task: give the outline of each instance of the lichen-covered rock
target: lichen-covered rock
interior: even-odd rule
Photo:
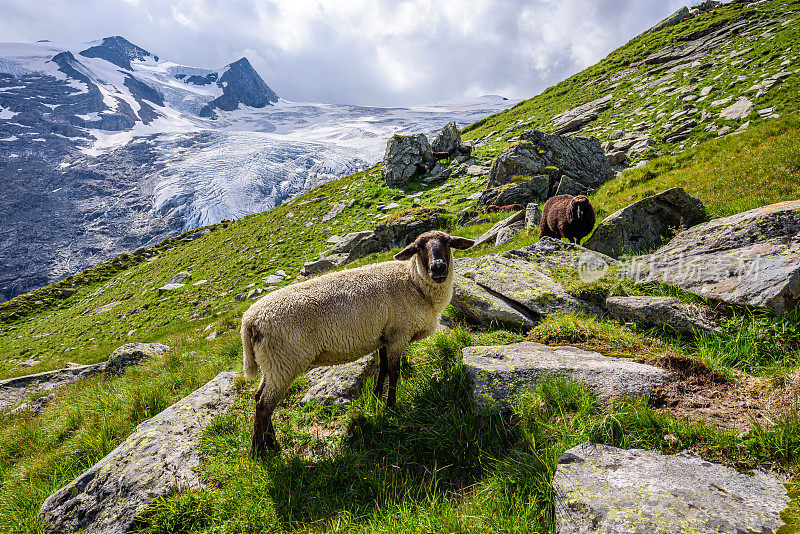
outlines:
[[[442,208],[415,208],[397,213],[388,218],[383,224],[377,226],[373,232],[380,246],[380,250],[387,250],[393,247],[405,247],[415,239],[420,234],[428,231],[443,228],[447,223],[447,217],[448,211]]]
[[[440,132],[436,136],[431,143],[432,152],[438,152],[452,154],[459,150],[461,143],[461,138],[455,121],[452,121],[444,126]]]
[[[649,394],[652,390],[672,380],[672,375],[663,369],[638,363],[626,358],[614,358],[568,346],[554,347],[532,342],[521,342],[508,345],[467,347],[462,350],[464,365],[472,384],[472,395],[478,409],[483,412],[507,409],[513,404],[518,395],[531,388],[541,378],[563,377],[580,383],[599,397],[608,399],[626,397],[637,397]]]
[[[720,111],[720,119],[733,120],[740,120],[749,116],[753,108],[753,104],[747,97],[741,97],[733,104]]]
[[[61,369],[17,377],[0,381],[0,410],[11,408],[26,400],[31,396],[47,391],[51,391],[68,384],[93,375],[102,372],[105,363],[76,366]]]
[[[316,402],[323,405],[337,405],[346,404],[358,397],[366,379],[375,374],[377,367],[376,354],[370,354],[359,359],[345,364],[312,368],[308,372],[309,386],[301,401],[303,403]]]
[[[636,258],[622,273],[638,282],[662,280],[706,297],[731,303],[770,308],[777,313],[783,314],[795,308],[800,297],[800,199],[766,206],[731,216],[717,219],[693,227],[677,235],[667,244],[651,254]]]
[[[608,256],[588,249],[582,246],[548,236],[540,238],[538,242],[519,251],[510,251],[506,254],[517,255],[546,269],[551,268],[567,268],[577,270],[580,277],[583,281],[589,282],[602,278],[611,267],[618,266],[620,262]]]
[[[394,135],[388,142],[381,170],[382,175],[388,187],[396,187],[403,184],[419,172],[420,166],[426,163],[430,164],[434,161],[432,149],[424,133],[411,136]]]
[[[529,202],[526,206],[524,223],[526,229],[532,229],[536,228],[540,225],[542,212],[540,207],[537,202]]]
[[[113,352],[106,361],[103,371],[104,378],[109,379],[113,376],[120,373],[127,367],[135,364],[147,357],[156,356],[172,349],[170,346],[157,343],[129,343],[120,347]]]
[[[526,180],[517,183],[507,184],[498,187],[490,188],[482,192],[477,202],[478,205],[494,205],[501,206],[513,204],[526,204],[549,198],[552,185],[552,178],[548,175],[543,174],[539,175],[535,175]]]
[[[521,220],[506,226],[500,228],[496,236],[495,245],[499,246],[511,240],[515,236],[521,232],[525,229],[524,221]]]
[[[647,326],[657,326],[662,325],[678,330],[691,332],[698,331],[721,333],[722,329],[716,321],[712,310],[705,306],[694,304],[687,304],[673,297],[632,296],[634,297],[608,297],[606,304],[609,312],[620,320],[635,322]]]
[[[509,182],[513,176],[523,175],[530,176],[549,174],[552,168],[557,168],[559,176],[567,176],[572,180],[580,184],[588,190],[593,190],[614,176],[614,172],[609,164],[597,139],[582,137],[565,137],[549,134],[536,130],[527,130],[520,135],[520,142],[502,153],[495,159],[490,170],[489,187],[496,187]]]
[[[526,314],[522,313],[500,298],[491,294],[472,280],[455,273],[454,277],[453,294],[451,304],[471,319],[479,323],[489,325],[501,325],[505,324],[519,326],[526,329],[532,328],[536,323]]]
[[[223,372],[194,392],[138,426],[128,438],[96,464],[70,483],[47,498],[39,510],[49,533],[65,533],[84,529],[91,534],[120,534],[131,530],[136,516],[158,498],[167,496],[180,489],[193,489],[202,486],[196,468],[200,459],[197,444],[205,427],[232,404],[236,395],[234,384],[235,373]]]
[[[559,135],[577,131],[585,125],[597,119],[599,113],[610,107],[613,94],[607,94],[602,97],[556,115],[552,119],[553,126],[556,128],[555,133]]]
[[[556,497],[557,532],[563,534],[612,533],[616,534],[661,533],[668,534],[701,533],[775,533],[783,524],[780,514],[789,503],[786,487],[778,477],[760,472],[750,475],[741,473],[732,468],[709,462],[688,452],[671,455],[639,449],[624,450],[604,445],[584,443],[566,451],[561,457],[553,479],[553,487]]]
[[[532,320],[566,311],[589,313],[598,312],[592,306],[567,294],[560,285],[540,270],[537,265],[511,253],[500,255],[492,254],[476,258],[459,258],[454,263],[454,273],[471,280],[488,293],[502,300],[511,307]],[[452,302],[459,307],[466,307],[467,303],[458,301],[455,295]]]
[[[474,246],[477,247],[489,242],[496,241],[497,236],[501,229],[524,220],[525,212],[523,209],[514,213],[505,219],[498,222],[482,235],[476,239]]]
[[[609,216],[600,223],[594,232],[584,244],[588,248],[610,256],[617,256],[627,253],[638,253],[648,251],[660,246],[681,229],[693,226],[703,221],[706,214],[705,208],[701,201],[689,195],[681,188],[673,188],[635,202]]]
[[[188,271],[182,271],[177,273],[169,280],[169,284],[179,284],[183,283],[192,279],[191,273]]]

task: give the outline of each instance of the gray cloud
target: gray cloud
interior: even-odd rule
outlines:
[[[81,0],[3,0],[4,16],[0,21],[0,40],[28,42],[46,38],[56,42],[77,43],[118,34],[172,62],[201,67],[219,67],[246,55],[268,84],[282,97],[290,100],[379,105],[409,105],[484,94],[500,94],[514,98],[528,98],[597,61],[619,46],[684,4],[685,0],[450,0],[434,2],[427,0],[226,0]]]

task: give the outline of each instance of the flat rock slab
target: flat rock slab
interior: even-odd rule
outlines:
[[[526,314],[519,311],[500,298],[488,292],[474,281],[466,277],[454,274],[453,298],[451,303],[471,319],[482,324],[508,324],[521,326],[528,329],[535,326],[535,322]]]
[[[609,297],[606,302],[609,313],[624,321],[630,321],[649,326],[663,325],[678,330],[691,332],[698,331],[721,333],[722,329],[716,321],[713,312],[708,307],[696,304],[686,304],[676,298],[669,297],[632,296],[634,297]]]
[[[311,368],[308,372],[309,384],[307,391],[301,400],[302,403],[316,402],[323,405],[337,405],[346,404],[358,397],[365,381],[368,377],[374,375],[377,369],[377,363],[376,354],[370,354],[359,359],[345,364]]]
[[[655,280],[665,281],[703,296],[730,303],[769,308],[781,315],[795,308],[800,296],[800,199],[758,208],[732,216],[716,219],[693,227],[677,235],[667,244],[651,254],[638,257],[624,270],[624,274],[640,283]]]
[[[200,457],[196,447],[204,428],[217,416],[225,411],[235,400],[234,373],[223,372],[194,392],[138,426],[127,439],[96,464],[73,481],[50,496],[39,509],[49,533],[73,532],[82,529],[90,533],[116,534],[131,531],[135,516],[160,497],[165,497],[180,489],[200,487],[201,483],[194,469],[199,463]]]
[[[682,533],[774,533],[783,524],[779,514],[789,503],[786,487],[777,477],[761,473],[746,475],[728,467],[708,462],[690,453],[663,455],[659,452],[639,449],[625,450],[603,445],[586,443],[568,450],[561,456],[553,481],[556,498],[557,530],[560,534],[612,533],[617,534],[632,533]]]
[[[577,270],[582,280],[587,282],[597,280],[603,277],[610,268],[619,265],[619,261],[601,253],[589,249],[579,245],[548,236],[543,236],[535,244],[525,247],[520,251],[508,251],[507,255],[517,254],[528,261],[536,263],[545,268],[567,268]]]
[[[464,364],[472,383],[472,395],[479,411],[490,411],[509,408],[518,395],[534,385],[538,379],[546,377],[563,377],[580,383],[599,397],[606,399],[647,395],[655,388],[663,385],[673,379],[673,375],[665,370],[623,358],[613,358],[569,346],[554,347],[532,342],[522,342],[508,345],[467,347],[462,350]]]

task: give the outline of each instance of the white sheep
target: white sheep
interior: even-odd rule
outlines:
[[[243,315],[241,328],[244,376],[250,379],[255,378],[258,365],[263,375],[255,396],[256,408],[251,455],[263,455],[267,447],[277,450],[278,444],[270,417],[294,379],[310,367],[346,363],[378,350],[380,355],[375,394],[380,397],[388,371],[389,387],[386,403],[390,407],[395,404],[395,393],[401,355],[409,343],[426,337],[436,330],[440,314],[451,300],[453,283],[452,248],[465,249],[473,245],[473,240],[452,236],[440,231],[431,231],[420,235],[416,240],[394,256],[396,260],[328,274],[274,291],[255,302]]]

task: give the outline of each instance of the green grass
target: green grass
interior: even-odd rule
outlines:
[[[265,462],[253,462],[246,456],[252,424],[252,384],[245,385],[233,409],[210,426],[204,436],[202,474],[209,488],[164,498],[143,516],[140,528],[146,532],[342,531],[346,532],[551,532],[554,508],[550,480],[563,450],[588,440],[624,447],[641,447],[671,452],[690,447],[709,459],[747,470],[764,465],[796,475],[800,436],[796,407],[765,428],[756,423],[744,434],[671,417],[641,400],[605,405],[573,383],[541,382],[519,400],[513,414],[484,417],[474,414],[459,353],[464,345],[517,342],[523,335],[490,328],[478,333],[459,330],[412,345],[405,354],[397,410],[388,410],[366,391],[348,408],[323,409],[298,403],[306,382],[299,378],[274,417],[284,453]],[[384,185],[377,166],[319,187],[269,212],[210,227],[210,234],[188,242],[185,234],[86,270],[0,305],[0,379],[62,367],[68,362],[94,363],[128,341],[157,341],[176,346],[174,351],[142,363],[108,382],[95,378],[66,387],[39,417],[0,417],[0,532],[44,532],[36,513],[43,500],[118,445],[137,425],[223,370],[239,368],[240,349],[237,331],[240,314],[252,303],[235,300],[278,269],[286,270],[290,284],[303,264],[331,248],[328,237],[368,229],[410,209],[415,201],[428,209],[445,209],[440,225],[453,233],[474,239],[508,214],[490,214],[488,222],[461,228],[456,214],[475,205],[466,198],[486,186],[485,177],[458,176],[433,187],[416,178],[398,189]],[[739,126],[719,119],[713,100],[744,95],[752,77],[775,74],[785,56],[796,64],[800,47],[797,1],[772,1],[739,9],[731,6],[631,41],[598,64],[512,108],[463,129],[463,138],[484,141],[473,153],[478,163],[488,164],[527,127],[552,131],[552,115],[613,91],[615,104],[582,133],[606,140],[613,130],[633,131],[646,119],[653,142],[644,167],[629,170],[592,196],[599,218],[645,196],[678,185],[702,200],[715,218],[778,201],[800,198],[798,134],[800,82],[796,73],[755,101],[755,110],[773,106],[780,119],[761,119],[754,111],[747,131],[717,140],[698,126],[684,143],[662,143],[670,115],[685,104],[673,97],[638,87],[661,76],[652,66],[622,77],[621,71],[632,62],[711,24],[743,17],[755,24],[787,18],[789,25],[771,24],[750,37],[738,35],[708,56],[719,63],[702,71],[680,71],[664,84],[717,87],[710,98],[693,106],[713,114],[715,126]],[[735,379],[745,373],[769,380],[793,376],[798,366],[800,321],[796,313],[783,318],[727,308],[724,335],[678,335],[665,329],[636,327],[608,319],[566,314],[541,320],[524,338],[550,344],[570,344],[614,356],[645,358],[676,356],[698,360]],[[567,268],[550,271],[570,294],[600,306],[608,295],[671,295],[689,303],[706,300],[665,284],[636,285],[613,275],[588,284]],[[519,248],[538,241],[538,229],[522,232],[500,248],[490,244],[457,254],[473,256]],[[193,280],[176,292],[162,293],[157,289],[182,269],[192,271]],[[321,217],[340,201],[353,203],[330,222],[322,223]],[[346,268],[390,259],[395,250],[369,255]],[[746,49],[740,68],[730,68],[728,55]],[[800,507],[795,500],[786,513],[797,527]],[[389,214],[376,207],[394,201],[401,206]],[[20,364],[30,357],[41,362],[31,369]],[[774,34],[773,41],[757,37],[766,29]],[[750,79],[735,84],[740,71]],[[464,320],[450,308],[448,316]]]
[[[560,380],[542,381],[521,397],[510,415],[477,416],[469,399],[469,388],[459,356],[461,346],[519,340],[516,334],[497,332],[477,336],[458,330],[417,343],[408,351],[396,410],[387,410],[366,391],[343,413],[315,412],[316,424],[338,418],[346,429],[339,444],[325,456],[309,458],[296,448],[304,428],[285,423],[298,417],[297,395],[286,400],[278,415],[278,434],[285,452],[262,462],[249,460],[247,450],[253,415],[249,396],[207,430],[204,440],[203,476],[215,490],[183,493],[160,501],[142,517],[142,532],[258,532],[553,532],[555,508],[550,483],[559,457],[567,449],[588,440],[624,448],[647,448],[673,453],[688,447],[699,451],[704,457],[746,470],[765,465],[795,472],[800,445],[797,413],[792,412],[768,430],[757,425],[749,432],[741,433],[672,418],[647,406],[646,401],[626,401],[608,405],[600,402],[576,383]],[[670,433],[676,441],[663,439]]]

